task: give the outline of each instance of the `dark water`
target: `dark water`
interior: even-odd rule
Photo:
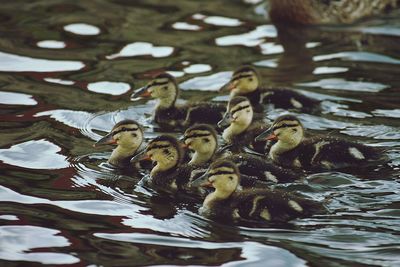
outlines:
[[[0,266],[64,265],[98,266],[190,265],[261,266],[400,266],[400,187],[399,183],[400,149],[400,25],[399,12],[350,26],[278,30],[266,21],[264,5],[249,3],[258,1],[130,1],[126,0],[66,1],[2,1],[0,9],[0,113],[1,126],[0,151]],[[310,175],[303,181],[286,186],[288,190],[297,190],[317,200],[329,199],[330,214],[295,220],[283,225],[256,226],[246,225],[221,225],[195,214],[199,204],[194,206],[167,196],[158,196],[136,185],[138,178],[118,174],[102,166],[110,153],[109,148],[95,149],[91,145],[118,120],[132,117],[145,125],[148,139],[155,136],[149,116],[153,102],[130,102],[129,97],[132,90],[141,86],[155,73],[165,70],[177,75],[183,90],[181,97],[188,100],[226,99],[215,91],[231,75],[231,70],[244,63],[258,66],[265,84],[294,87],[309,95],[324,100],[324,113],[320,116],[299,114],[308,129],[315,133],[339,136],[373,145],[390,147],[391,165],[374,171],[362,170],[356,175],[333,172]],[[268,117],[273,118],[282,111],[268,111]]]

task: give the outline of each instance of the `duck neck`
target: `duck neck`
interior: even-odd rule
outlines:
[[[108,161],[111,164],[117,166],[121,166],[126,159],[132,157],[130,156],[134,155],[138,148],[138,146],[137,145],[127,146],[122,146],[118,145],[113,151]]]
[[[172,169],[177,167],[178,166],[178,162],[174,160],[175,161],[171,161],[165,160],[166,161],[161,161],[157,162],[155,166],[153,168],[150,173],[150,176],[153,177],[161,172],[166,172]]]
[[[282,140],[278,140],[271,148],[269,153],[270,157],[274,160],[278,158],[281,154],[294,149],[301,143],[303,138],[300,138],[296,140],[295,139],[283,142]]]
[[[205,152],[195,151],[195,152],[192,157],[192,158],[189,163],[191,165],[198,165],[196,166],[202,165],[210,161],[213,156],[215,152],[215,149],[210,151]]]
[[[167,109],[175,106],[176,98],[176,94],[172,94],[165,97],[159,98],[158,99],[156,106],[156,109]]]
[[[230,197],[233,192],[227,191],[225,190],[215,189],[215,191],[209,194],[205,199],[203,203],[203,207],[211,207],[215,202],[224,200]]]
[[[247,130],[247,129],[250,125],[251,121],[243,123],[240,123],[234,122],[230,124],[230,126],[224,130],[222,136],[225,141],[229,143],[231,142],[234,137],[242,133]]]

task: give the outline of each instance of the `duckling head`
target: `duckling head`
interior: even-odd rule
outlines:
[[[229,124],[229,127],[225,129],[222,136],[225,141],[230,142],[230,139],[234,136],[241,133],[247,129],[250,125],[253,119],[253,109],[251,104],[248,98],[241,96],[235,96],[230,100],[228,104],[227,111],[222,120],[218,124],[219,127],[223,127]]]
[[[230,81],[221,88],[220,91],[226,91],[226,90],[230,91],[232,96],[246,94],[255,91],[260,85],[260,78],[258,73],[254,67],[246,65],[241,67],[234,72],[232,77]]]
[[[237,167],[233,162],[228,160],[221,159],[211,164],[209,168],[205,174],[194,181],[193,180],[192,186],[212,187],[216,189],[212,194],[212,198],[223,199],[227,198],[235,191],[239,184],[240,176],[239,171]]]
[[[157,76],[144,87],[137,90],[130,98],[145,97],[152,97],[158,99],[157,107],[164,108],[168,108],[174,105],[178,96],[178,91],[179,91],[177,83],[174,77],[166,73],[164,73]]]
[[[218,145],[217,138],[217,133],[214,128],[210,125],[206,124],[197,124],[185,130],[184,137],[184,142],[186,146],[190,149],[194,151],[192,158],[189,163],[191,165],[201,165],[205,163],[211,159],[214,154],[216,150]]]
[[[162,171],[166,171],[178,166],[182,160],[183,154],[182,148],[177,139],[171,136],[167,135],[161,135],[152,140],[147,146],[145,150],[146,157],[157,163],[153,169],[152,168],[151,174],[153,177],[157,172]]]
[[[134,154],[143,142],[143,131],[139,123],[133,120],[123,120],[114,125],[110,133],[105,136],[96,142],[93,146],[96,147],[101,145],[112,144],[117,145],[117,147],[112,153],[108,162],[114,165],[119,165],[120,161]]]
[[[265,140],[273,140],[278,141],[272,147],[270,152],[279,154],[292,149],[298,146],[301,142],[304,136],[304,129],[301,123],[298,118],[290,114],[286,114],[279,117],[274,121],[271,127],[256,137],[256,141]]]

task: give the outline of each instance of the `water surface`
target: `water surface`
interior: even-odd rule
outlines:
[[[0,149],[0,264],[6,266],[67,265],[80,266],[212,265],[237,266],[342,266],[400,266],[400,193],[399,176],[400,152],[400,87],[399,12],[346,27],[323,27],[278,29],[265,18],[265,6],[259,1],[129,1],[123,0],[73,1],[5,1],[0,10],[0,113],[1,128]],[[150,117],[153,101],[129,101],[133,90],[142,86],[155,74],[166,71],[177,77],[182,89],[181,97],[186,100],[226,100],[227,96],[218,94],[217,89],[228,80],[233,70],[241,64],[252,64],[258,67],[265,85],[291,87],[323,101],[323,114],[297,114],[311,133],[340,137],[389,148],[390,164],[386,166],[354,173],[331,172],[311,174],[299,182],[281,186],[291,191],[298,191],[318,201],[327,200],[328,214],[295,220],[284,224],[234,224],[226,225],[211,221],[197,214],[200,204],[190,199],[179,200],[171,196],[161,195],[137,185],[140,176],[128,176],[106,168],[103,164],[110,154],[110,147],[93,149],[92,144],[118,121],[131,117],[143,124],[148,140],[156,135]],[[266,114],[271,119],[286,111],[269,109]]]

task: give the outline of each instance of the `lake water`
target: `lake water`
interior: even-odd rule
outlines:
[[[212,265],[220,266],[400,266],[400,77],[400,11],[395,11],[383,18],[376,18],[346,27],[323,27],[276,29],[265,16],[265,6],[257,1],[130,1],[126,0],[68,1],[3,1],[0,10],[0,202],[0,266],[72,265],[83,266]],[[133,90],[142,86],[155,74],[166,70],[176,76],[182,89],[181,98],[188,100],[228,99],[216,91],[242,63],[257,66],[266,85],[291,87],[324,101],[322,115],[298,114],[310,132],[355,140],[372,145],[389,147],[390,166],[349,174],[334,172],[311,174],[299,182],[282,186],[317,200],[330,199],[327,205],[329,213],[282,224],[260,225],[225,225],[211,221],[197,214],[200,204],[154,193],[136,185],[140,177],[131,177],[113,172],[102,165],[110,154],[110,147],[93,148],[92,144],[118,121],[127,118],[136,119],[146,127],[146,138],[150,139],[158,134],[149,117],[154,101],[129,101]],[[271,120],[283,111],[274,109],[266,114]]]

